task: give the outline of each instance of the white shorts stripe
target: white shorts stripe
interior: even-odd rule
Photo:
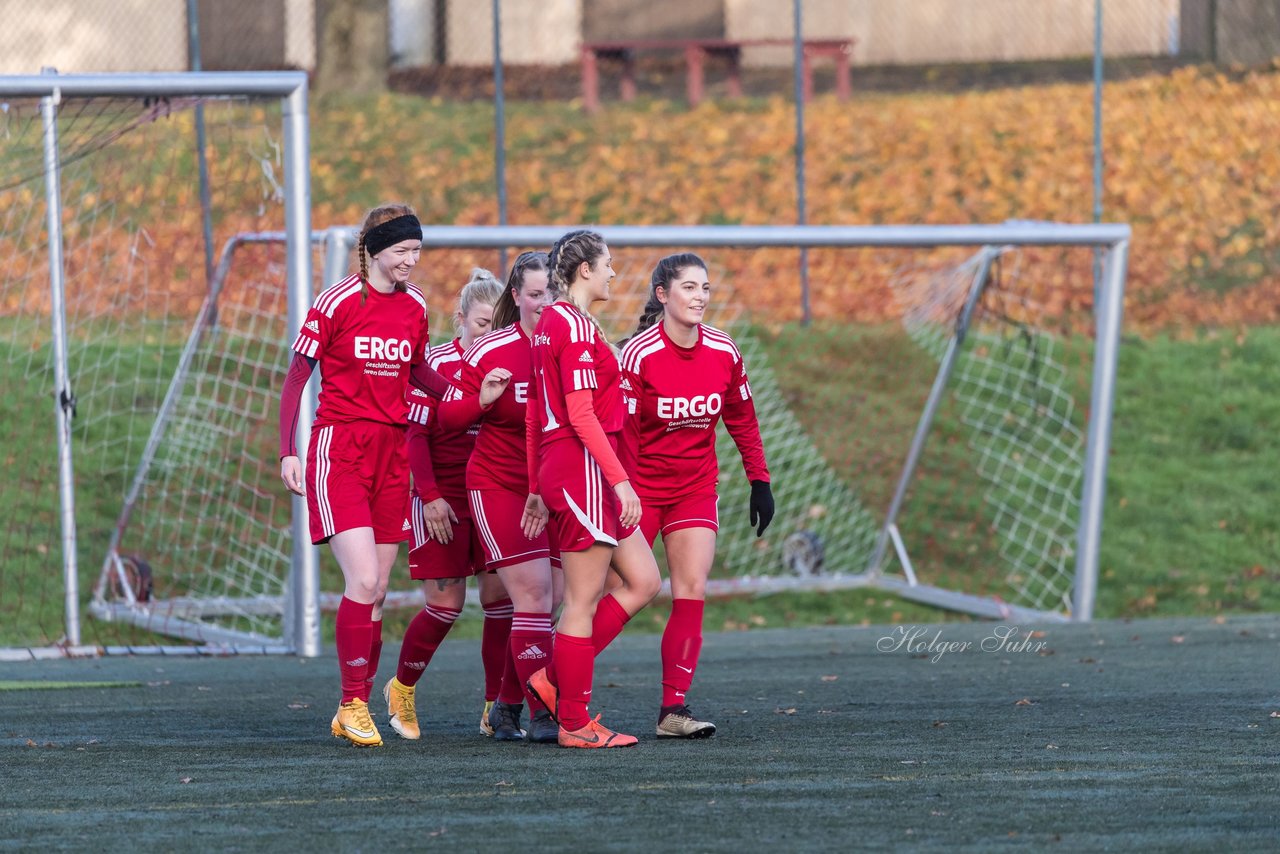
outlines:
[[[423,511],[424,506],[420,498],[417,494],[413,494],[411,502],[411,519],[413,535],[413,548],[416,549],[424,545],[427,541]]]
[[[595,540],[615,547],[618,545],[617,540],[607,535],[596,526],[592,522],[573,500],[567,490],[562,490],[565,499],[570,509],[583,527],[593,536]]]
[[[335,532],[335,527],[328,495],[328,486],[327,481],[331,468],[329,456],[333,430],[332,426],[322,427],[317,437],[316,474],[317,504],[320,514],[323,534],[327,537],[333,536]]]
[[[470,490],[473,523],[488,547],[491,559],[497,561],[503,558],[502,553],[487,521],[483,504],[482,493],[477,490]]]

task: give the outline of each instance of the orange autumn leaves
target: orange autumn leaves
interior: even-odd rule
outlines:
[[[1133,225],[1125,325],[1141,329],[1280,322],[1280,114],[1280,70],[1227,75],[1195,68],[1108,84],[1104,95],[1105,219]],[[819,97],[807,110],[807,199],[809,222],[842,224],[999,222],[1010,219],[1092,221],[1093,93],[1088,84],[1059,84],[981,92],[859,95],[849,104]],[[791,223],[795,220],[794,113],[785,98],[762,101],[709,101],[690,111],[678,102],[612,104],[593,118],[568,103],[515,103],[508,111],[507,178],[510,222],[525,224]],[[384,199],[407,199],[431,223],[485,224],[497,222],[491,107],[389,95],[373,99],[320,99],[312,104],[312,227],[356,223],[369,206]],[[819,319],[879,321],[897,314],[887,282],[913,253],[818,250],[810,256],[812,309]],[[708,250],[705,254],[760,320],[794,320],[801,310],[797,252],[780,250]],[[1093,296],[1092,259],[1086,250],[1037,254],[1022,282],[1042,311],[1072,327],[1087,328]],[[280,228],[278,207],[262,218],[263,188],[257,160],[262,143],[223,150],[213,164],[219,242],[235,229]],[[191,300],[203,287],[198,206],[169,204],[147,234],[157,247],[177,247],[174,295]],[[494,264],[494,253],[430,252],[423,278],[443,307],[475,262]],[[630,275],[641,276],[654,253],[619,251]]]

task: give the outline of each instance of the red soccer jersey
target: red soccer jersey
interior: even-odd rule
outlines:
[[[528,492],[525,420],[532,369],[532,342],[518,323],[489,333],[476,340],[464,355],[460,391],[465,396],[478,395],[484,378],[493,368],[503,368],[511,372],[510,382],[500,397],[483,413],[478,436],[466,472],[467,489],[503,489],[523,495]]]
[[[319,360],[322,380],[315,426],[323,426],[360,420],[405,425],[407,416],[406,392],[410,367],[425,360],[429,341],[425,297],[417,287],[409,283],[405,292],[381,293],[370,287],[362,304],[360,278],[352,276],[323,291],[315,301],[293,346],[294,352]]]
[[[542,311],[533,339],[533,385],[530,390],[530,404],[538,407],[537,422],[542,432],[542,444],[576,436],[568,418],[566,395],[572,392],[587,389],[591,390],[594,412],[604,432],[608,434],[621,432],[626,411],[621,392],[618,360],[592,320],[570,303],[558,301]]]
[[[437,402],[410,383],[407,396],[408,405],[410,466],[414,474],[414,492],[426,503],[443,496],[452,503],[466,500],[466,465],[476,441],[477,424],[463,431],[446,431],[441,427],[437,413]],[[462,374],[462,349],[459,338],[429,349],[427,363],[458,389]],[[422,453],[428,453],[430,476],[423,476]],[[414,441],[414,437],[424,432],[426,443]]]
[[[642,500],[662,505],[690,494],[714,490],[718,479],[718,463],[715,450],[717,422],[722,418],[741,455],[749,480],[770,480],[745,365],[738,349],[727,333],[700,323],[698,343],[687,349],[672,343],[661,322],[631,339],[622,350],[623,392],[629,416],[627,427],[629,445],[634,456],[634,487]]]

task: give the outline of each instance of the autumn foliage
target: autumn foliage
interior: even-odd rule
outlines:
[[[1280,61],[1271,68],[1233,74],[1193,68],[1108,84],[1104,104],[1105,193],[1102,218],[1133,225],[1125,325],[1141,329],[1280,321]],[[1012,220],[1092,221],[1093,110],[1091,86],[1071,83],[966,93],[866,94],[847,104],[820,97],[807,110],[808,222],[833,224],[998,222]],[[613,105],[589,118],[574,103],[515,103],[508,113],[509,222],[521,224],[791,223],[796,219],[793,106],[784,99],[706,102],[694,110],[666,100]],[[496,223],[492,107],[483,103],[459,104],[399,95],[358,100],[320,99],[312,104],[312,227],[357,223],[367,207],[385,199],[405,199],[416,205],[426,223]],[[814,316],[839,320],[881,320],[895,312],[884,283],[907,258],[901,253],[821,251],[810,256]],[[796,251],[719,251],[708,253],[758,313],[772,320],[794,319],[801,312]],[[167,247],[173,295],[197,301],[204,282],[198,206],[191,191],[169,188],[156,224],[147,228],[148,245]],[[262,215],[264,191],[257,160],[235,166],[238,151],[215,144],[213,168],[219,242],[234,230],[280,226],[278,209]],[[1036,267],[1034,295],[1047,314],[1085,328],[1093,297],[1092,258],[1079,251]],[[461,284],[474,255],[432,252],[423,281],[443,303]],[[169,131],[183,140],[190,125],[179,121]]]

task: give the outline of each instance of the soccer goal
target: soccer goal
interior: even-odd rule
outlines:
[[[618,277],[599,319],[614,341],[631,332],[645,300],[649,274],[659,257],[677,249],[698,250],[709,263],[714,292],[708,322],[734,334],[747,362],[775,487],[777,515],[766,537],[757,540],[746,516],[748,488],[733,444],[721,430],[721,531],[710,595],[867,587],[936,606],[999,619],[1089,620],[1097,582],[1107,455],[1130,231],[1126,225],[1013,224],[967,226],[599,227],[614,253]],[[567,227],[426,227],[423,260],[435,338],[451,335],[449,312],[472,264],[500,270],[507,251],[548,247]],[[793,345],[788,364],[772,365],[765,345],[777,320],[752,309],[754,294],[797,285],[799,250],[808,250],[813,280],[832,299],[858,305],[838,312],[862,317]],[[335,282],[349,271],[355,229],[332,228],[324,278]],[[1065,305],[1068,282],[1091,280],[1098,256],[1104,263],[1094,306]],[[849,363],[849,373],[830,378],[822,372],[833,363]],[[796,417],[802,401],[809,421]]]
[[[293,595],[314,555],[306,536],[292,536],[296,506],[282,495],[274,462],[278,394],[288,359],[288,336],[304,316],[312,295],[306,75],[297,72],[243,73],[44,75],[0,78],[0,240],[6,260],[0,278],[0,369],[4,375],[4,505],[9,519],[0,535],[0,657],[15,658],[116,651],[283,651],[296,649],[311,597]]]

